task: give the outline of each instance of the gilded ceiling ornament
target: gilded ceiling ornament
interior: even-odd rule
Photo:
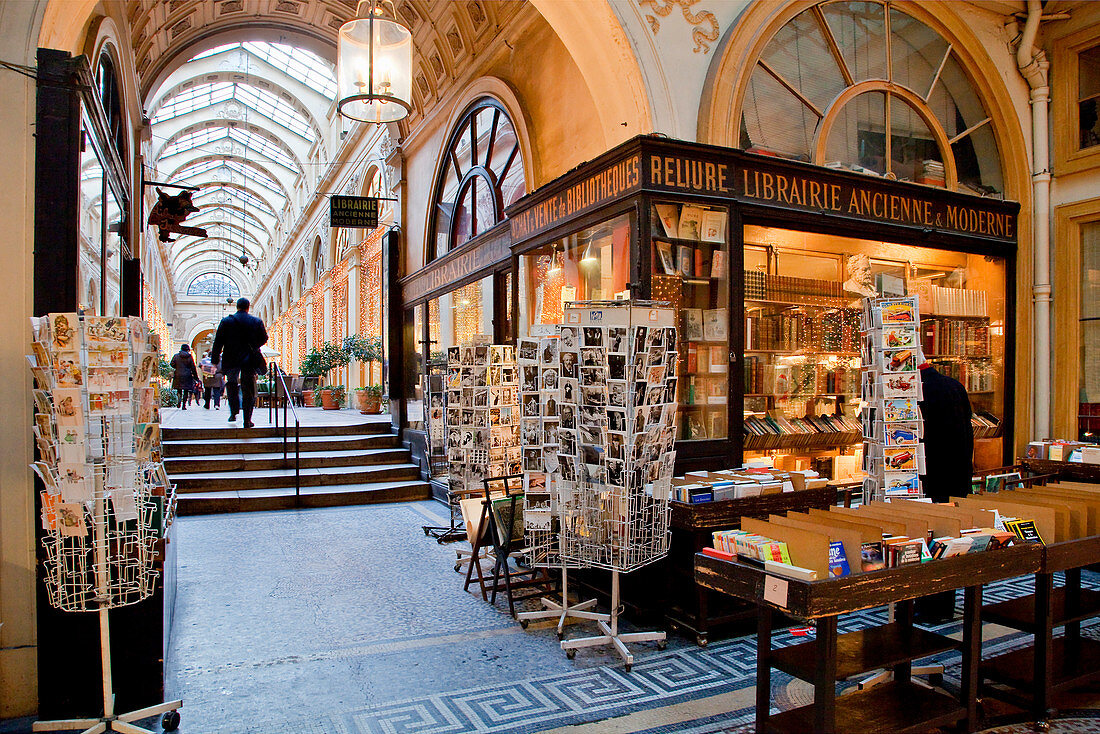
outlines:
[[[674,6],[679,6],[685,19],[690,24],[694,26],[708,25],[709,31],[699,27],[694,28],[692,34],[695,45],[693,52],[709,52],[711,44],[719,38],[719,24],[713,13],[703,10],[697,13],[692,13],[690,7],[696,4],[700,0],[638,0],[639,6],[650,6],[657,16],[665,17],[670,14]],[[645,15],[654,35],[658,32],[660,25],[658,20],[653,16]]]

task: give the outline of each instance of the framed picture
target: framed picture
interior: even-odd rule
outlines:
[[[675,275],[679,273],[673,258],[671,244],[667,242],[657,240],[655,245],[663,272],[667,275]]]

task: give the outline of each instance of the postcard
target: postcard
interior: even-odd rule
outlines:
[[[118,317],[109,317],[85,316],[84,321],[84,332],[89,349],[97,348],[97,345],[104,345],[112,347],[127,344],[129,337],[129,333],[127,325],[127,319]]]
[[[695,277],[695,248],[685,245],[679,245],[676,252],[677,258],[676,263],[679,274],[684,277]]]
[[[683,323],[683,339],[686,341],[700,341],[704,339],[704,317],[702,309],[688,308],[682,309]]]
[[[73,352],[57,353],[54,368],[54,381],[57,387],[81,387],[84,383],[84,376],[79,353]]]
[[[726,215],[724,211],[707,210],[703,212],[701,228],[701,238],[703,241],[720,243],[725,241],[726,221]]]
[[[917,369],[915,353],[913,349],[907,348],[898,350],[887,350],[883,352],[881,362],[884,373],[913,373]]]
[[[908,323],[915,324],[917,312],[916,296],[902,298],[886,299],[879,302],[878,306],[881,316],[881,323],[884,328],[893,325]]]
[[[57,506],[61,501],[60,495],[44,491],[40,492],[41,504],[41,521],[43,530],[51,532],[56,532],[58,528],[57,523]]]
[[[916,471],[918,467],[917,462],[917,447],[893,447],[883,449],[883,458],[886,469],[893,471],[905,471],[909,472]]]
[[[921,433],[921,423],[915,422],[899,422],[883,424],[884,428],[884,443],[886,447],[907,446],[915,446],[919,444]]]
[[[126,368],[110,367],[89,367],[87,374],[87,386],[90,391],[100,392],[125,390],[129,389],[129,372]]]
[[[896,399],[885,399],[883,402],[883,420],[888,423],[903,421],[914,421],[920,419],[919,410],[915,400],[908,398],[898,398]]]
[[[666,241],[656,240],[655,246],[661,267],[664,274],[669,275],[675,275],[679,273],[672,251],[672,245]]]
[[[705,341],[725,341],[728,337],[728,312],[726,308],[704,309],[702,313],[703,325],[703,336]]]
[[[116,488],[108,491],[108,495],[116,522],[136,521],[139,517],[138,508],[132,488]]]
[[[681,211],[677,229],[677,237],[681,239],[695,240],[699,240],[701,235],[704,212],[702,208],[686,205],[684,205]]]
[[[133,384],[135,388],[144,387],[148,385],[155,374],[157,370],[157,355],[149,352],[134,353],[133,372]]]
[[[883,348],[890,349],[910,348],[917,346],[917,331],[915,327],[898,326],[890,327],[889,326],[882,329],[882,339],[881,343]]]
[[[882,378],[881,390],[883,398],[908,398],[919,401],[922,397],[921,383],[918,372],[905,373],[884,374]]]
[[[62,352],[79,351],[81,345],[80,322],[76,313],[51,313],[49,317],[50,347],[53,352]]]
[[[669,237],[679,237],[679,223],[680,219],[679,206],[675,204],[655,204],[654,208],[661,223],[665,235]]]
[[[84,420],[83,411],[82,390],[78,388],[60,388],[54,391],[54,412],[59,426],[72,426],[79,427],[83,426]]]
[[[74,537],[87,537],[87,529],[84,516],[84,506],[80,503],[57,502],[54,507],[57,519],[57,527],[61,536]]]

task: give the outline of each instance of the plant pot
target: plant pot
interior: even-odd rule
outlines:
[[[366,390],[356,390],[356,406],[361,414],[381,414],[381,396],[371,396]]]
[[[326,389],[322,389],[321,394],[322,408],[325,410],[337,410],[341,407],[337,401],[335,391]]]
[[[314,405],[314,390],[302,390],[302,402],[304,406],[311,407]]]

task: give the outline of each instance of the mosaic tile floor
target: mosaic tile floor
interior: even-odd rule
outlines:
[[[456,734],[467,732],[585,734],[669,733],[702,734],[751,730],[756,638],[749,636],[713,642],[705,649],[674,635],[663,652],[651,644],[635,646],[636,664],[629,675],[606,648],[583,649],[572,662],[561,653],[552,627],[534,625],[525,632],[506,613],[461,590],[461,578],[453,572],[454,546],[441,546],[421,534],[419,525],[440,523],[442,507],[434,502],[424,502],[288,512],[184,517],[176,525],[179,563],[178,600],[167,673],[168,696],[183,698],[181,733],[274,734]],[[809,686],[775,672],[772,705],[786,709],[810,701]],[[986,625],[986,655],[1027,642],[1020,635]],[[841,632],[883,620],[884,610],[870,610],[841,618]],[[986,602],[1026,593],[1028,581],[987,587]],[[1091,710],[1057,724],[1064,731],[1094,731],[1096,726]],[[958,685],[958,655],[945,655],[947,688]],[[775,644],[793,644],[803,639],[779,632]],[[590,628],[579,624],[568,629],[567,636],[584,636]],[[1,733],[23,731],[13,722],[0,723]],[[959,634],[959,622],[940,627],[946,634]],[[1100,625],[1085,632],[1100,638]]]

